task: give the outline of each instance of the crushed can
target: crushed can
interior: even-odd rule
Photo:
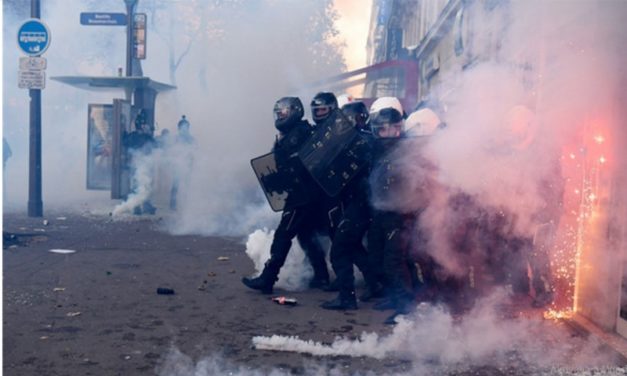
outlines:
[[[289,305],[293,306],[297,304],[297,300],[294,298],[290,298],[283,296],[277,296],[279,297],[275,297],[271,298],[271,300],[278,304],[283,305]]]

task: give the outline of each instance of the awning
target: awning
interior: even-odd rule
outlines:
[[[169,90],[176,89],[176,86],[158,82],[146,77],[120,77],[116,76],[106,77],[84,76],[57,76],[55,77],[51,77],[51,79],[83,89],[90,90],[126,89],[149,88],[159,92]]]

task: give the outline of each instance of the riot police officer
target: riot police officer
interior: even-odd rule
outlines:
[[[275,103],[274,110],[275,126],[280,133],[273,148],[278,170],[292,174],[294,178],[303,182],[303,186],[313,188],[308,192],[309,200],[303,204],[293,201],[295,196],[289,195],[279,224],[275,232],[270,251],[270,259],[265,263],[264,268],[260,276],[255,278],[244,277],[241,281],[249,288],[259,290],[263,293],[270,294],[291,247],[292,239],[297,236],[314,269],[314,287],[320,287],[328,283],[329,277],[323,250],[315,240],[315,226],[310,217],[316,210],[322,193],[315,188],[315,184],[294,155],[306,140],[311,136],[313,129],[309,123],[303,119],[304,113],[302,102],[296,97],[285,97],[280,99]]]
[[[336,282],[339,293],[335,299],[325,302],[320,306],[325,309],[338,310],[357,309],[355,293],[353,265],[358,266],[365,278],[368,290],[361,298],[367,300],[381,294],[381,287],[377,282],[370,266],[366,249],[363,244],[363,239],[370,224],[370,209],[368,201],[368,185],[369,165],[363,166],[360,172],[350,180],[342,190],[338,198],[339,203],[342,209],[340,220],[338,226],[335,230],[330,254],[332,265],[337,277]],[[363,134],[368,122],[368,112],[364,102],[349,102],[342,107],[342,112],[359,132]],[[370,140],[368,134],[364,140]]]
[[[153,176],[151,171],[153,166],[154,161],[151,155],[155,145],[155,141],[153,133],[154,129],[152,125],[147,122],[147,116],[145,110],[141,109],[136,116],[135,121],[135,130],[129,133],[124,134],[122,142],[126,152],[125,158],[126,162],[125,169],[130,170],[131,182],[131,189],[133,193],[139,192],[142,188],[149,192],[142,204],[133,208],[134,215],[151,214],[156,214],[156,207],[151,203],[150,196],[152,189]],[[138,165],[142,163],[149,173],[149,178],[148,182],[138,180]]]
[[[402,183],[402,172],[396,160],[397,156],[394,152],[398,148],[404,128],[403,110],[399,100],[393,97],[383,97],[376,100],[372,105],[370,111],[370,123],[374,140],[373,167],[370,177],[371,201],[373,207],[372,224],[368,233],[368,249],[372,265],[383,265],[382,275],[389,298],[389,307],[395,310],[394,314],[387,319],[386,323],[393,324],[395,315],[408,313],[413,300],[412,272],[409,266],[409,252],[410,240],[408,231],[413,225],[414,213],[406,213],[388,206],[388,203],[395,200],[399,188]]]

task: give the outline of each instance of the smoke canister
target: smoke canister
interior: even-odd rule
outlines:
[[[290,298],[283,296],[277,296],[279,297],[275,297],[271,298],[271,300],[278,304],[283,305],[292,305],[292,306],[297,304],[297,300],[294,298]]]

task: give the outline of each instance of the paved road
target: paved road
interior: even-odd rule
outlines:
[[[317,305],[333,296],[321,291],[283,292],[299,299],[296,307],[276,305],[265,296],[241,286],[240,278],[253,272],[253,265],[245,253],[244,237],[171,236],[160,229],[160,217],[137,217],[114,221],[109,217],[84,214],[52,213],[43,220],[14,214],[4,215],[4,230],[17,236],[5,240],[3,263],[3,370],[5,375],[163,375],[268,374],[272,371],[281,374],[422,374],[426,372],[475,375],[536,374],[551,367],[545,363],[538,365],[523,352],[510,351],[476,358],[462,351],[462,358],[446,358],[439,355],[449,350],[450,340],[443,349],[437,347],[444,339],[431,342],[433,332],[455,340],[455,327],[433,327],[432,332],[424,332],[435,320],[423,325],[408,325],[406,333],[398,333],[381,323],[389,313],[372,310],[371,304],[361,303],[360,310],[352,312],[331,312],[320,309]],[[252,337],[273,335],[318,341],[318,345],[294,343],[279,348],[301,346],[301,352],[260,350],[252,347]],[[621,363],[611,352],[597,347],[576,365],[615,366]],[[561,325],[544,345],[571,339],[579,344],[579,338]],[[364,332],[380,336],[369,342],[350,342],[343,347],[329,347],[338,336],[352,340],[357,339]],[[564,355],[556,364],[568,365],[573,356],[589,350],[577,345],[558,353]],[[475,343],[464,346],[479,347],[486,329],[480,327]],[[155,292],[160,287],[175,289],[175,295],[160,295]],[[314,356],[310,354],[325,347],[333,356]],[[51,253],[52,249],[76,250],[70,254]],[[392,337],[405,334],[405,338],[393,343]],[[357,357],[348,355],[360,351],[364,356]],[[623,371],[612,367],[612,372]]]

